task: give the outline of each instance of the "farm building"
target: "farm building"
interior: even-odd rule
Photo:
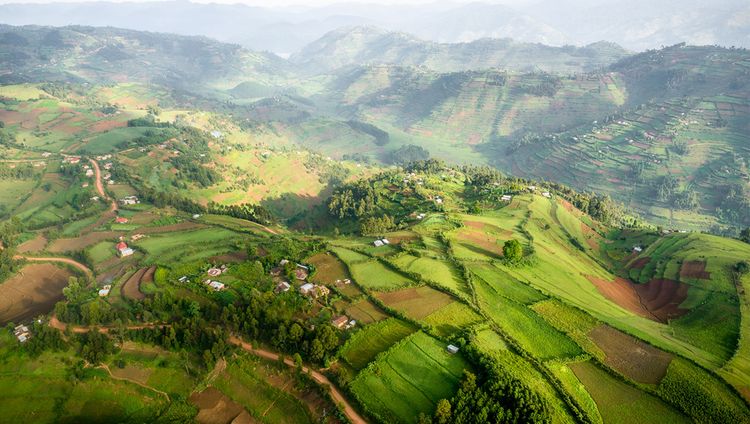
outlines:
[[[189,281],[189,278],[187,276],[183,276],[178,279],[178,282],[183,283],[185,283]]]
[[[92,177],[94,175],[94,171],[91,169],[87,169],[85,173],[86,176],[88,177]]]
[[[80,157],[76,157],[68,156],[69,157],[65,157],[64,161],[65,163],[76,164],[80,163]]]
[[[85,188],[89,187],[89,183],[85,182],[87,183],[82,183],[82,186],[80,187]]]
[[[342,329],[346,326],[349,320],[347,316],[343,315],[336,317],[331,320],[331,324],[337,328]]]
[[[215,291],[221,291],[225,289],[227,287],[222,283],[217,281],[211,280],[206,280],[204,283],[210,287]]]
[[[346,326],[345,328],[348,329],[352,328],[352,327],[356,326],[357,323],[356,320],[350,320]]]
[[[640,246],[634,246],[633,248],[633,252],[637,253],[641,253],[643,250],[644,249]]]
[[[136,241],[141,239],[145,237],[145,235],[143,234],[138,233],[131,236],[131,241]]]
[[[212,268],[207,271],[207,274],[212,277],[216,277],[222,274],[222,270],[218,268]]]
[[[110,285],[106,285],[102,287],[98,292],[99,297],[107,297],[110,293],[112,286]]]
[[[373,242],[373,244],[375,247],[379,247],[390,244],[389,240],[385,238],[381,239],[380,239]]]
[[[542,193],[542,196],[546,198],[551,198],[551,194],[548,192],[546,191]]]
[[[303,285],[302,285],[299,290],[301,294],[306,296],[310,294],[313,290],[315,286],[315,285],[311,283],[307,283]]]
[[[136,196],[127,196],[120,200],[121,205],[134,205],[140,203],[138,197]]]
[[[446,347],[446,351],[451,354],[455,354],[458,353],[459,349],[457,346],[450,344]]]
[[[28,327],[24,325],[20,325],[16,327],[15,326],[14,333],[15,337],[17,338],[20,343],[24,343],[31,337],[31,333]]]
[[[512,196],[510,195],[504,195],[501,197],[501,201],[506,202],[510,202],[512,200]]]
[[[289,282],[281,282],[275,287],[274,292],[277,293],[287,292],[289,291],[291,286]]]
[[[118,256],[123,257],[129,256],[133,254],[134,254],[134,250],[129,247],[128,247],[126,243],[121,241],[116,245],[116,249],[118,254]]]
[[[199,219],[201,215],[199,214],[195,214],[191,217],[194,219]]]
[[[309,273],[309,268],[306,266],[300,264],[296,264],[295,274],[295,278],[299,280],[304,280],[308,277]]]
[[[288,264],[289,262],[290,261],[286,259],[282,259],[279,263],[280,266],[284,266]]]
[[[129,220],[128,219],[124,217],[119,216],[115,218],[115,223],[121,224],[125,224],[129,222]]]

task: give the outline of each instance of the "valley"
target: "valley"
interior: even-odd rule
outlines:
[[[0,325],[0,408],[8,422],[391,423],[500,422],[591,423],[750,422],[749,292],[750,279],[749,190],[750,54],[743,48],[678,45],[634,54],[608,43],[572,48],[501,42],[439,43],[366,27],[339,29],[287,58],[205,38],[99,27],[0,27]]]

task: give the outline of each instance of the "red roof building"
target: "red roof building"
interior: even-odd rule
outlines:
[[[126,243],[121,241],[116,245],[116,249],[119,251],[121,251],[127,249],[128,247]]]
[[[124,224],[129,222],[127,218],[121,217],[119,216],[115,218],[115,222],[119,224]]]

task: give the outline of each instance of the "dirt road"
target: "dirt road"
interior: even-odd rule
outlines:
[[[312,370],[307,367],[303,367],[302,371],[306,373],[310,373],[311,377],[318,383],[329,387],[331,395],[335,402],[343,406],[344,412],[351,422],[355,424],[365,424],[368,422],[360,415],[356,411],[343,395],[330,381],[326,376],[316,370]],[[247,343],[236,337],[231,336],[229,342],[257,356],[276,361],[279,359],[279,354],[261,349],[253,348],[251,344]],[[297,367],[291,359],[285,358],[284,363],[290,367]]]
[[[90,162],[94,170],[95,176],[95,186],[97,191],[102,199],[110,199],[104,191],[104,187],[102,182],[101,173],[98,163],[93,159],[89,159]],[[110,198],[111,202],[110,211],[113,212],[117,210],[117,205],[116,200]]]
[[[31,262],[54,262],[65,263],[70,265],[76,268],[84,273],[88,276],[93,278],[93,272],[87,267],[81,263],[69,258],[61,257],[33,257],[27,256],[17,255],[13,257],[16,260],[20,260],[22,259]]]

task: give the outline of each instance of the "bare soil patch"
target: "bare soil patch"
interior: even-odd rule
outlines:
[[[390,307],[403,311],[409,316],[415,319],[422,319],[442,307],[449,304],[454,301],[449,295],[426,286],[416,288],[409,288],[396,291],[377,294],[377,297],[384,303]]]
[[[687,297],[689,285],[672,280],[666,279],[654,279],[645,284],[634,284],[635,289],[646,308],[662,322],[677,318],[688,312],[689,310],[678,307]]]
[[[642,257],[637,259],[630,264],[628,268],[635,269],[642,269],[651,261],[651,257]]]
[[[633,284],[624,278],[616,277],[614,281],[608,281],[604,279],[588,275],[585,276],[597,289],[604,297],[612,301],[618,305],[640,316],[654,320],[657,318],[651,314],[640,301],[640,298],[634,289]]]
[[[148,380],[152,373],[152,370],[134,366],[132,365],[127,365],[123,368],[113,367],[109,368],[112,375],[118,378],[130,380],[135,381],[141,384],[146,385],[148,382]]]
[[[658,384],[666,374],[669,365],[673,357],[672,355],[611,327],[606,325],[601,325],[591,330],[588,335],[594,342],[606,355],[604,363],[629,378],[640,383],[653,384]]]
[[[686,278],[703,279],[710,279],[710,273],[705,271],[706,263],[705,261],[687,261],[682,264],[680,271],[680,278],[682,279]]]
[[[602,295],[622,307],[641,316],[660,322],[665,323],[672,319],[678,318],[689,311],[678,306],[687,298],[688,285],[667,279],[656,279],[644,284],[636,284],[623,278],[617,277],[612,283],[603,279],[587,275],[586,278],[590,280]]]
[[[240,263],[245,261],[249,258],[246,252],[232,252],[234,253],[229,253],[212,257],[210,260],[213,263],[219,263],[223,264],[228,263]]]
[[[468,230],[464,229],[457,232],[457,238],[464,246],[468,248],[472,246],[479,249],[481,253],[491,257],[495,257],[499,258],[503,256],[502,247],[498,242],[499,238],[496,236],[474,230]]]
[[[93,124],[88,127],[89,131],[93,133],[97,133],[109,131],[113,129],[126,126],[126,122],[109,120],[103,120],[97,122]]]
[[[0,285],[0,323],[3,325],[9,322],[21,322],[52,311],[55,304],[63,298],[62,289],[67,286],[68,280],[72,275],[69,270],[47,263],[24,266],[18,273]]]
[[[244,414],[243,419],[249,417],[249,415],[242,406],[233,401],[221,392],[213,387],[209,387],[201,392],[192,394],[189,398],[190,403],[200,409],[195,421],[201,424],[227,424],[232,423],[234,419]]]
[[[48,247],[48,251],[55,253],[80,250],[102,241],[110,239],[114,240],[118,237],[119,233],[110,231],[104,231],[102,232],[93,232],[74,238],[63,238],[52,241]]]
[[[137,300],[141,300],[145,298],[145,296],[140,290],[140,284],[142,279],[147,272],[151,268],[141,268],[130,276],[127,281],[123,284],[121,288],[121,292],[124,297]]]
[[[27,241],[19,245],[17,249],[19,253],[37,252],[42,251],[45,247],[47,243],[47,239],[41,234],[39,234],[33,239]]]

